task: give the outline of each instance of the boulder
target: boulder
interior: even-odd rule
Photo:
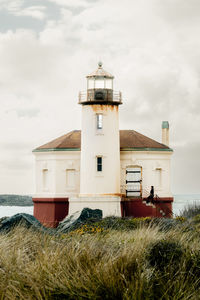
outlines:
[[[35,229],[43,229],[44,231],[44,228],[40,222],[33,216],[25,213],[19,213],[15,215],[10,217],[5,218],[0,224],[0,232],[4,231],[8,232],[16,226],[20,224],[21,224],[26,227],[29,228],[31,227]]]
[[[100,221],[102,218],[102,210],[98,209],[94,209],[94,210],[89,208],[85,208],[81,211],[78,211],[71,215],[67,216],[64,220],[60,222],[57,228],[57,233],[65,233],[74,230],[82,225],[83,225],[89,222],[93,222]]]

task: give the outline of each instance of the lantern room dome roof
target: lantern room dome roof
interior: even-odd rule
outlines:
[[[86,78],[105,78],[112,79],[115,77],[112,74],[106,71],[102,68],[103,63],[101,62],[99,62],[98,65],[98,69],[95,71],[86,76]]]

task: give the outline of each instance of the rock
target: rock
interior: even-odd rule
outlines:
[[[1,223],[7,219],[9,217],[2,217],[1,219],[0,217],[0,226],[1,224]]]
[[[60,222],[58,227],[56,229],[52,228],[47,228],[42,225],[34,216],[24,213],[19,213],[11,217],[6,218],[0,221],[0,232],[8,232],[18,225],[22,225],[28,228],[30,228],[30,227],[35,230],[39,230],[50,234],[56,234],[68,232],[75,229],[83,224],[87,222],[93,222],[98,221],[102,219],[102,210],[97,209],[93,210],[88,208],[85,208],[81,211],[79,211],[67,217],[61,222]]]
[[[62,222],[60,222],[57,228],[57,233],[63,233],[68,232],[74,230],[82,225],[83,225],[89,221],[92,222],[100,221],[102,218],[102,210],[98,209],[94,209],[94,210],[89,208],[85,208],[81,211],[78,211],[75,213],[66,217]]]
[[[44,231],[44,228],[40,222],[33,216],[25,213],[19,213],[15,215],[4,219],[0,224],[0,232],[4,231],[8,232],[16,226],[20,224],[21,224],[26,227],[29,228],[31,227],[35,229],[43,229]]]

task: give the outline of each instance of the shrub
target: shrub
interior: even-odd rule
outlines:
[[[90,225],[84,224],[86,225],[83,225],[77,229],[74,230],[69,233],[70,235],[77,234],[83,235],[84,234],[89,234],[104,233],[102,232],[106,233],[106,232],[103,227],[99,226],[96,226],[92,224]],[[68,234],[63,234],[64,239],[67,235]]]
[[[178,216],[174,219],[180,222],[181,223],[183,223],[187,221],[188,220],[184,217],[182,216]]]
[[[96,223],[95,224],[96,226],[100,226],[102,228],[106,229],[123,230],[131,230],[137,228],[137,226],[135,222],[132,219],[128,218],[123,218],[111,216],[112,217],[107,217]]]
[[[176,267],[177,267],[181,260],[184,254],[184,250],[182,249],[181,245],[174,241],[165,240],[161,240],[157,242],[156,242],[150,246],[149,253],[147,254],[147,258],[149,263],[151,267],[155,267],[157,270],[162,271],[166,268],[171,266]]]

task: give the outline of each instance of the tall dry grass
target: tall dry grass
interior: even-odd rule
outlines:
[[[197,236],[192,236],[191,232],[181,233],[180,229],[176,231],[175,229],[165,232],[160,231],[159,226],[142,226],[137,229],[125,231],[109,230],[87,234],[80,234],[78,231],[59,236],[52,236],[26,229],[22,227],[17,227],[9,233],[0,235],[0,299],[22,299],[26,300],[31,299],[134,299],[149,299],[199,299],[200,292],[197,271],[194,267],[194,261],[198,266],[198,251],[200,251],[200,244]],[[161,241],[177,241],[183,249],[183,255],[175,269],[170,261],[161,271],[155,266],[150,265],[148,256],[153,246]]]

